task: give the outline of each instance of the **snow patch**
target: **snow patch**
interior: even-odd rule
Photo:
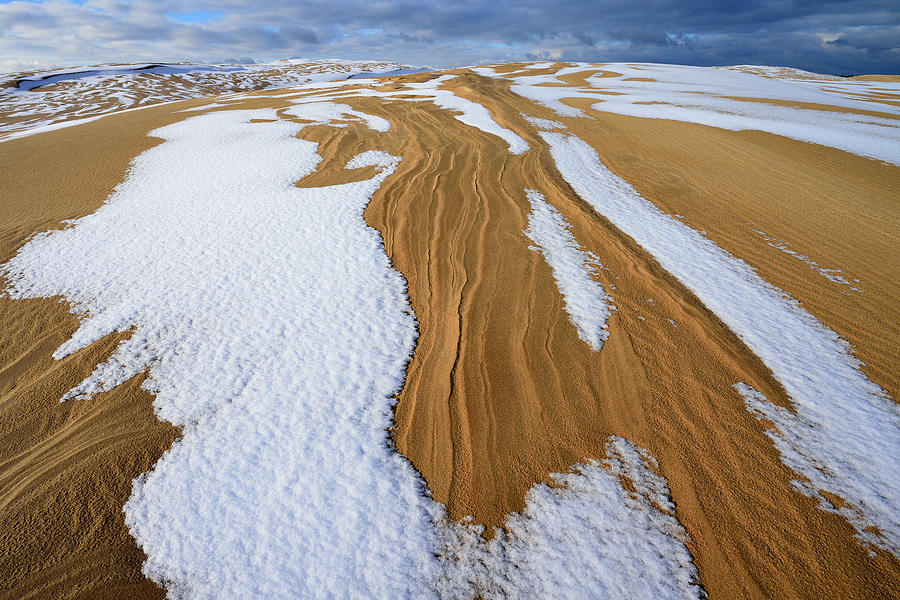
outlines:
[[[685,546],[688,536],[675,516],[666,480],[656,473],[657,463],[647,451],[622,438],[610,437],[607,442],[607,459],[579,464],[568,474],[552,474],[554,487],[540,484],[529,490],[525,512],[508,516],[505,532],[499,530],[490,542],[483,542],[481,528],[453,523],[442,532],[450,552],[442,554],[443,574],[438,583],[442,598],[526,599],[537,598],[640,598],[659,600],[704,597],[690,553]],[[634,491],[626,491],[621,480],[628,480]]]
[[[895,164],[900,164],[900,129],[895,120],[847,114],[838,112],[807,110],[760,103],[708,98],[692,95],[685,98],[666,98],[665,101],[678,104],[637,104],[642,100],[647,101],[650,96],[627,97],[623,96],[612,97],[592,106],[593,110],[637,117],[682,121],[736,131],[756,130],[830,147]]]
[[[567,105],[560,100],[564,98],[583,98],[598,99],[598,95],[589,91],[581,91],[577,88],[565,87],[555,87],[543,85],[529,85],[519,83],[509,86],[513,92],[540,104],[552,110],[562,117],[584,117],[588,116],[581,109]],[[536,83],[557,82],[554,76],[541,77],[542,81]]]
[[[566,129],[565,125],[558,121],[539,118],[522,114],[523,117],[533,126],[539,129],[545,130]]]
[[[8,265],[15,297],[65,295],[84,319],[78,332],[56,354],[66,355],[113,331],[135,330],[113,355],[69,395],[81,397],[110,388],[149,367],[145,388],[154,393],[157,415],[185,428],[183,437],[136,485],[125,508],[127,525],[148,557],[143,571],[178,598],[263,597],[416,597],[433,595],[439,542],[433,522],[439,512],[410,464],[391,449],[386,431],[392,423],[393,396],[400,390],[416,334],[402,276],[390,267],[379,233],[366,225],[362,215],[368,201],[400,159],[366,152],[348,166],[380,165],[383,169],[369,180],[321,188],[298,188],[293,184],[318,166],[317,144],[294,138],[304,125],[289,122],[249,123],[250,119],[277,119],[275,110],[210,112],[152,132],[166,141],[136,158],[130,176],[97,212],[78,220],[73,227],[35,238]]]
[[[358,111],[347,105],[324,101],[306,102],[301,105],[286,109],[287,113],[306,120],[314,121],[314,124],[334,124],[339,121],[345,121],[349,117],[355,117],[364,122],[372,129],[379,132],[387,132],[390,128],[390,122],[383,118]]]
[[[544,196],[535,190],[528,189],[526,193],[532,208],[526,235],[538,246],[534,249],[542,254],[550,267],[558,288],[564,299],[566,311],[580,338],[597,351],[601,350],[604,342],[609,336],[607,321],[614,309],[611,297],[594,278],[597,269],[602,268],[599,258],[594,254],[582,249],[571,233],[570,226],[561,213],[545,200]]]

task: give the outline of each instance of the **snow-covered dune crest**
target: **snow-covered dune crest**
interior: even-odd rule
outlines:
[[[165,103],[246,91],[344,79],[355,75],[403,72],[410,67],[398,63],[379,61],[332,60],[284,60],[267,63],[231,65],[180,63],[104,65],[44,71],[20,76],[12,75],[0,79],[0,101],[0,140],[17,138],[103,116]]]

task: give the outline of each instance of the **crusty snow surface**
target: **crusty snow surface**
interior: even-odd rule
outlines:
[[[538,484],[529,491],[525,512],[508,516],[506,530],[486,544],[475,529],[454,524],[442,529],[445,544],[444,571],[439,582],[442,598],[523,599],[644,598],[658,600],[703,597],[689,551],[680,541],[687,541],[687,534],[675,516],[666,480],[654,472],[657,464],[647,451],[620,437],[610,437],[607,442],[607,459],[578,465],[569,474],[553,476],[558,488]],[[622,486],[620,478],[630,481],[633,491],[627,492]]]
[[[318,166],[317,144],[294,137],[305,125],[279,119],[274,110],[232,110],[192,117],[152,132],[166,141],[136,157],[129,175],[101,209],[61,230],[35,236],[4,269],[13,298],[64,296],[83,320],[80,328],[55,354],[60,358],[115,331],[133,331],[108,360],[68,395],[84,399],[149,369],[144,386],[154,393],[158,416],[184,427],[184,434],[149,473],[137,479],[125,509],[127,525],[148,557],[143,570],[177,598],[474,598],[582,597],[593,592],[642,598],[696,598],[700,593],[683,530],[673,515],[665,480],[654,472],[654,459],[626,440],[611,437],[606,461],[582,465],[555,478],[562,487],[535,486],[523,514],[509,517],[509,533],[485,544],[473,525],[447,521],[441,504],[432,501],[419,475],[389,442],[393,403],[415,343],[415,324],[401,275],[390,266],[379,233],[366,225],[362,214],[370,198],[402,159],[374,149],[357,155],[346,168],[376,165],[380,172],[364,181],[319,188],[298,188],[293,184]],[[362,119],[377,130],[385,125],[338,104],[314,103],[295,106],[294,116],[311,121]]]
[[[249,124],[251,118],[276,118],[275,110],[220,112],[193,118],[152,132],[168,141],[140,155],[127,179],[103,207],[66,230],[35,238],[7,267],[27,275],[14,281],[18,296],[63,294],[85,314],[82,328],[56,352],[62,357],[113,331],[135,327],[134,334],[72,394],[77,397],[110,388],[150,367],[146,387],[155,393],[158,416],[185,427],[184,436],[136,487],[126,507],[127,524],[148,556],[145,572],[180,597],[396,596],[426,594],[438,564],[434,556],[437,540],[420,479],[407,462],[389,448],[385,430],[391,423],[391,396],[399,390],[415,338],[415,323],[406,303],[404,280],[390,266],[378,233],[365,225],[361,211],[400,159],[375,151],[358,156],[349,167],[379,164],[382,171],[370,180],[325,188],[297,189],[293,183],[317,167],[316,144],[293,137],[303,126],[285,121]]]

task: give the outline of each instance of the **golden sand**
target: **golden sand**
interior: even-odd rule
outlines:
[[[851,79],[869,81],[896,82],[900,82],[900,75],[881,75],[872,74],[868,75],[855,76]]]

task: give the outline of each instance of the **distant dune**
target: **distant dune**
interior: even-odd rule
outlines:
[[[900,225],[900,88],[896,75],[841,78],[766,66],[706,68],[648,64],[519,63],[365,78],[357,73],[407,68],[383,62],[326,61],[145,73],[120,67],[38,86],[18,85],[61,73],[10,75],[0,93],[0,269],[6,292],[0,299],[0,598],[416,597],[888,598],[900,587],[900,466],[898,236]]]
[[[865,81],[880,81],[893,83],[897,83],[900,79],[900,75],[876,75],[859,75],[852,78]]]

